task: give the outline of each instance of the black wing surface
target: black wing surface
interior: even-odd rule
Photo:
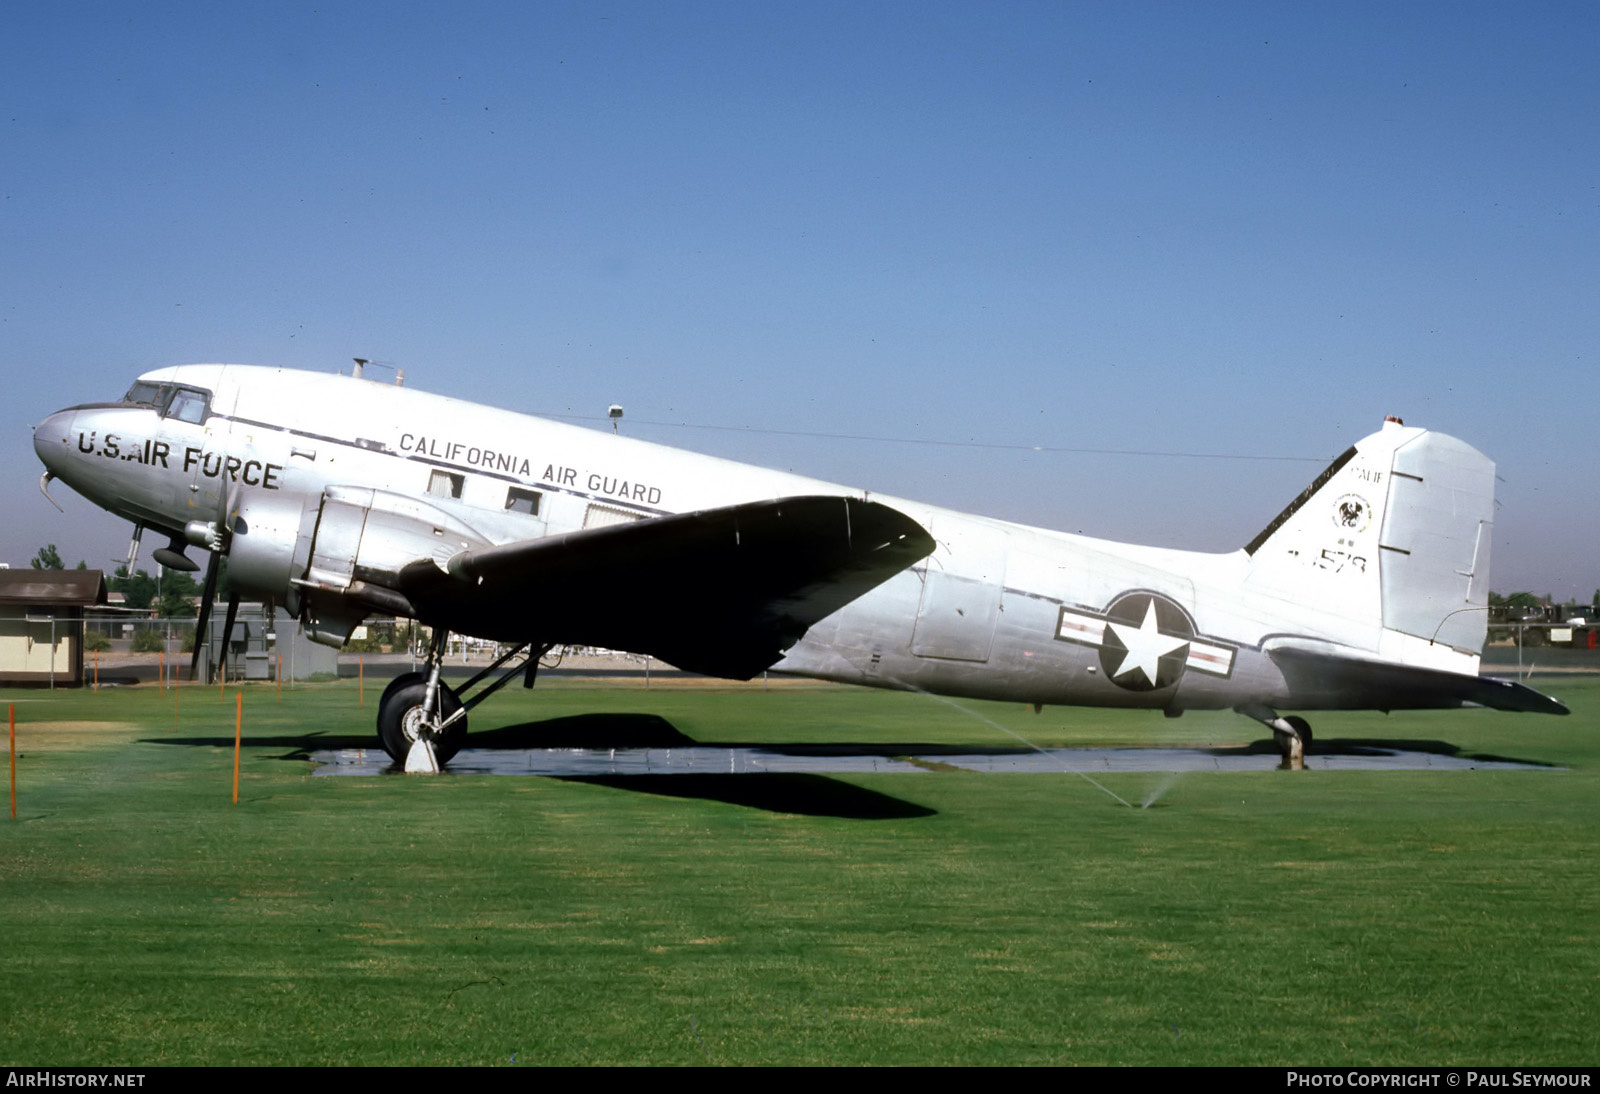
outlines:
[[[663,517],[467,551],[451,559],[447,574],[429,559],[410,563],[399,573],[399,590],[415,607],[419,620],[502,642],[531,640],[598,646],[653,655],[686,670],[730,678],[748,679],[771,665],[814,624],[932,552],[936,543],[920,524],[890,506],[849,497],[799,496]]]

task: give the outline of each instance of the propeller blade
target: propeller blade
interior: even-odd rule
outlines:
[[[243,485],[235,481],[224,491],[219,492],[220,512],[217,521],[218,527],[222,532],[225,544],[230,539],[236,523],[241,500]]]
[[[198,679],[198,667],[205,648],[204,643],[207,623],[210,615],[214,598],[221,556],[220,552],[213,552],[209,554],[200,607],[196,627],[190,670],[190,681]]]
[[[196,627],[194,651],[191,661],[190,674],[191,680],[197,679],[199,663],[202,653],[206,629],[214,601],[221,560],[228,549],[236,522],[242,494],[242,484],[234,483],[229,487],[218,491],[218,507],[215,525],[222,544],[221,549],[210,552],[208,560],[199,614]],[[226,663],[226,649],[231,633],[238,605],[238,598],[230,594],[222,645],[222,663]]]
[[[219,673],[225,677],[229,644],[239,605],[239,597],[235,594],[229,594],[220,648],[219,667]]]
[[[242,483],[234,482],[219,489],[217,500],[217,509],[214,519],[214,527],[223,552],[227,552],[231,545],[231,539],[237,523],[244,488]]]

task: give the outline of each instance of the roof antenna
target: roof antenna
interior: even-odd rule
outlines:
[[[614,435],[618,432],[618,423],[623,416],[623,407],[618,404],[610,404],[608,411],[608,416],[612,422]]]
[[[358,379],[364,378],[364,369],[368,364],[394,371],[395,375],[394,386],[403,386],[404,380],[404,370],[396,367],[393,362],[362,358],[353,358],[354,364],[352,376]]]

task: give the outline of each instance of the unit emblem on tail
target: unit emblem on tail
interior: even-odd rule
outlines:
[[[1359,533],[1365,530],[1370,521],[1371,510],[1369,504],[1361,497],[1352,494],[1345,496],[1338,501],[1335,516],[1335,524],[1344,529]]]

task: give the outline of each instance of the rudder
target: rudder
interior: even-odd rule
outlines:
[[[1487,635],[1488,576],[1493,523],[1494,464],[1481,453],[1451,436],[1428,432],[1394,451],[1388,505],[1379,545],[1384,627],[1390,630],[1440,643],[1477,656]]]

